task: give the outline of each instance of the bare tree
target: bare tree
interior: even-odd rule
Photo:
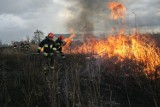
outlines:
[[[39,44],[40,42],[44,37],[44,33],[41,31],[37,29],[34,33],[33,42],[34,40],[35,44]]]
[[[30,42],[30,38],[28,34],[26,37],[28,44]]]

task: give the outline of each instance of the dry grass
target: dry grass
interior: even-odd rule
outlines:
[[[136,65],[135,61],[127,60],[114,64],[114,58],[111,58],[105,61],[101,58],[97,59],[91,58],[88,60],[85,55],[67,55],[67,59],[64,61],[57,59],[55,66],[56,67],[54,72],[50,74],[49,81],[46,80],[46,77],[43,72],[42,61],[43,63],[41,56],[25,54],[1,54],[0,59],[1,60],[0,65],[0,107],[107,107],[156,107],[160,106],[160,79],[152,80],[148,79],[144,74],[141,67]],[[137,70],[141,72],[136,72]]]

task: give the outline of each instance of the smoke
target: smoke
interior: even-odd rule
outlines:
[[[74,17],[67,21],[67,27],[68,29],[73,28],[77,33],[82,32],[92,33],[93,31],[102,30],[103,30],[111,25],[109,18],[109,8],[108,10],[106,4],[110,1],[112,0],[76,0],[78,1],[72,0],[68,0],[68,1],[72,2],[76,2],[72,6],[68,7],[68,10],[70,10]]]

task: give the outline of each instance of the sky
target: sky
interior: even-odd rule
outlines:
[[[110,10],[106,6],[108,2],[113,1],[118,1],[124,4],[127,9],[126,16],[126,21],[128,28],[133,28],[135,25],[135,18],[136,20],[136,26],[139,28],[156,28],[160,26],[160,10],[159,3],[160,5],[160,0],[0,0],[0,40],[4,43],[11,43],[11,41],[16,41],[25,40],[26,36],[32,37],[34,33],[37,29],[42,31],[46,36],[50,31],[57,34],[64,33],[69,33],[71,27],[73,27],[77,33],[78,32],[84,31],[99,32],[110,31],[112,27],[117,26],[117,22],[109,19]]]

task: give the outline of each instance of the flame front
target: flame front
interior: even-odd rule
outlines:
[[[65,45],[65,49],[67,49],[71,46],[69,46],[74,37],[76,36],[73,28],[70,28],[71,35],[67,38],[64,39],[64,41],[68,44]]]
[[[159,67],[160,63],[160,50],[157,46],[156,48],[155,42],[148,36],[132,35],[131,36],[125,35],[118,35],[116,36],[109,36],[108,38],[101,40],[95,40],[89,41],[86,43],[83,42],[83,44],[75,47],[70,50],[64,50],[65,53],[75,54],[79,53],[86,54],[96,54],[104,58],[104,59],[111,58],[115,56],[118,58],[116,62],[115,60],[115,63],[119,61],[123,61],[126,59],[131,59],[137,62],[138,63],[136,64],[141,63],[145,64],[144,72],[145,71],[147,75],[150,74],[154,74],[156,71],[157,67]]]
[[[155,41],[150,38],[149,35],[145,35],[134,33],[129,35],[125,35],[124,29],[122,28],[119,33],[115,36],[111,35],[106,38],[99,39],[95,39],[89,38],[91,39],[86,42],[82,41],[83,42],[79,45],[78,46],[75,42],[75,46],[67,45],[67,49],[65,46],[64,51],[64,52],[68,54],[75,54],[79,53],[84,54],[94,54],[98,55],[104,59],[108,59],[116,56],[117,58],[117,60],[115,60],[115,64],[118,62],[124,61],[125,59],[129,59],[134,61],[138,64],[136,65],[142,66],[139,64],[143,64],[143,67],[146,75],[153,75],[157,74],[160,75],[160,48],[156,47],[155,42]],[[111,2],[107,5],[111,12],[111,18],[115,20],[119,19],[120,17],[123,21],[126,9],[123,4],[116,2]],[[68,39],[69,42],[71,38],[75,37],[75,36],[74,32]]]

